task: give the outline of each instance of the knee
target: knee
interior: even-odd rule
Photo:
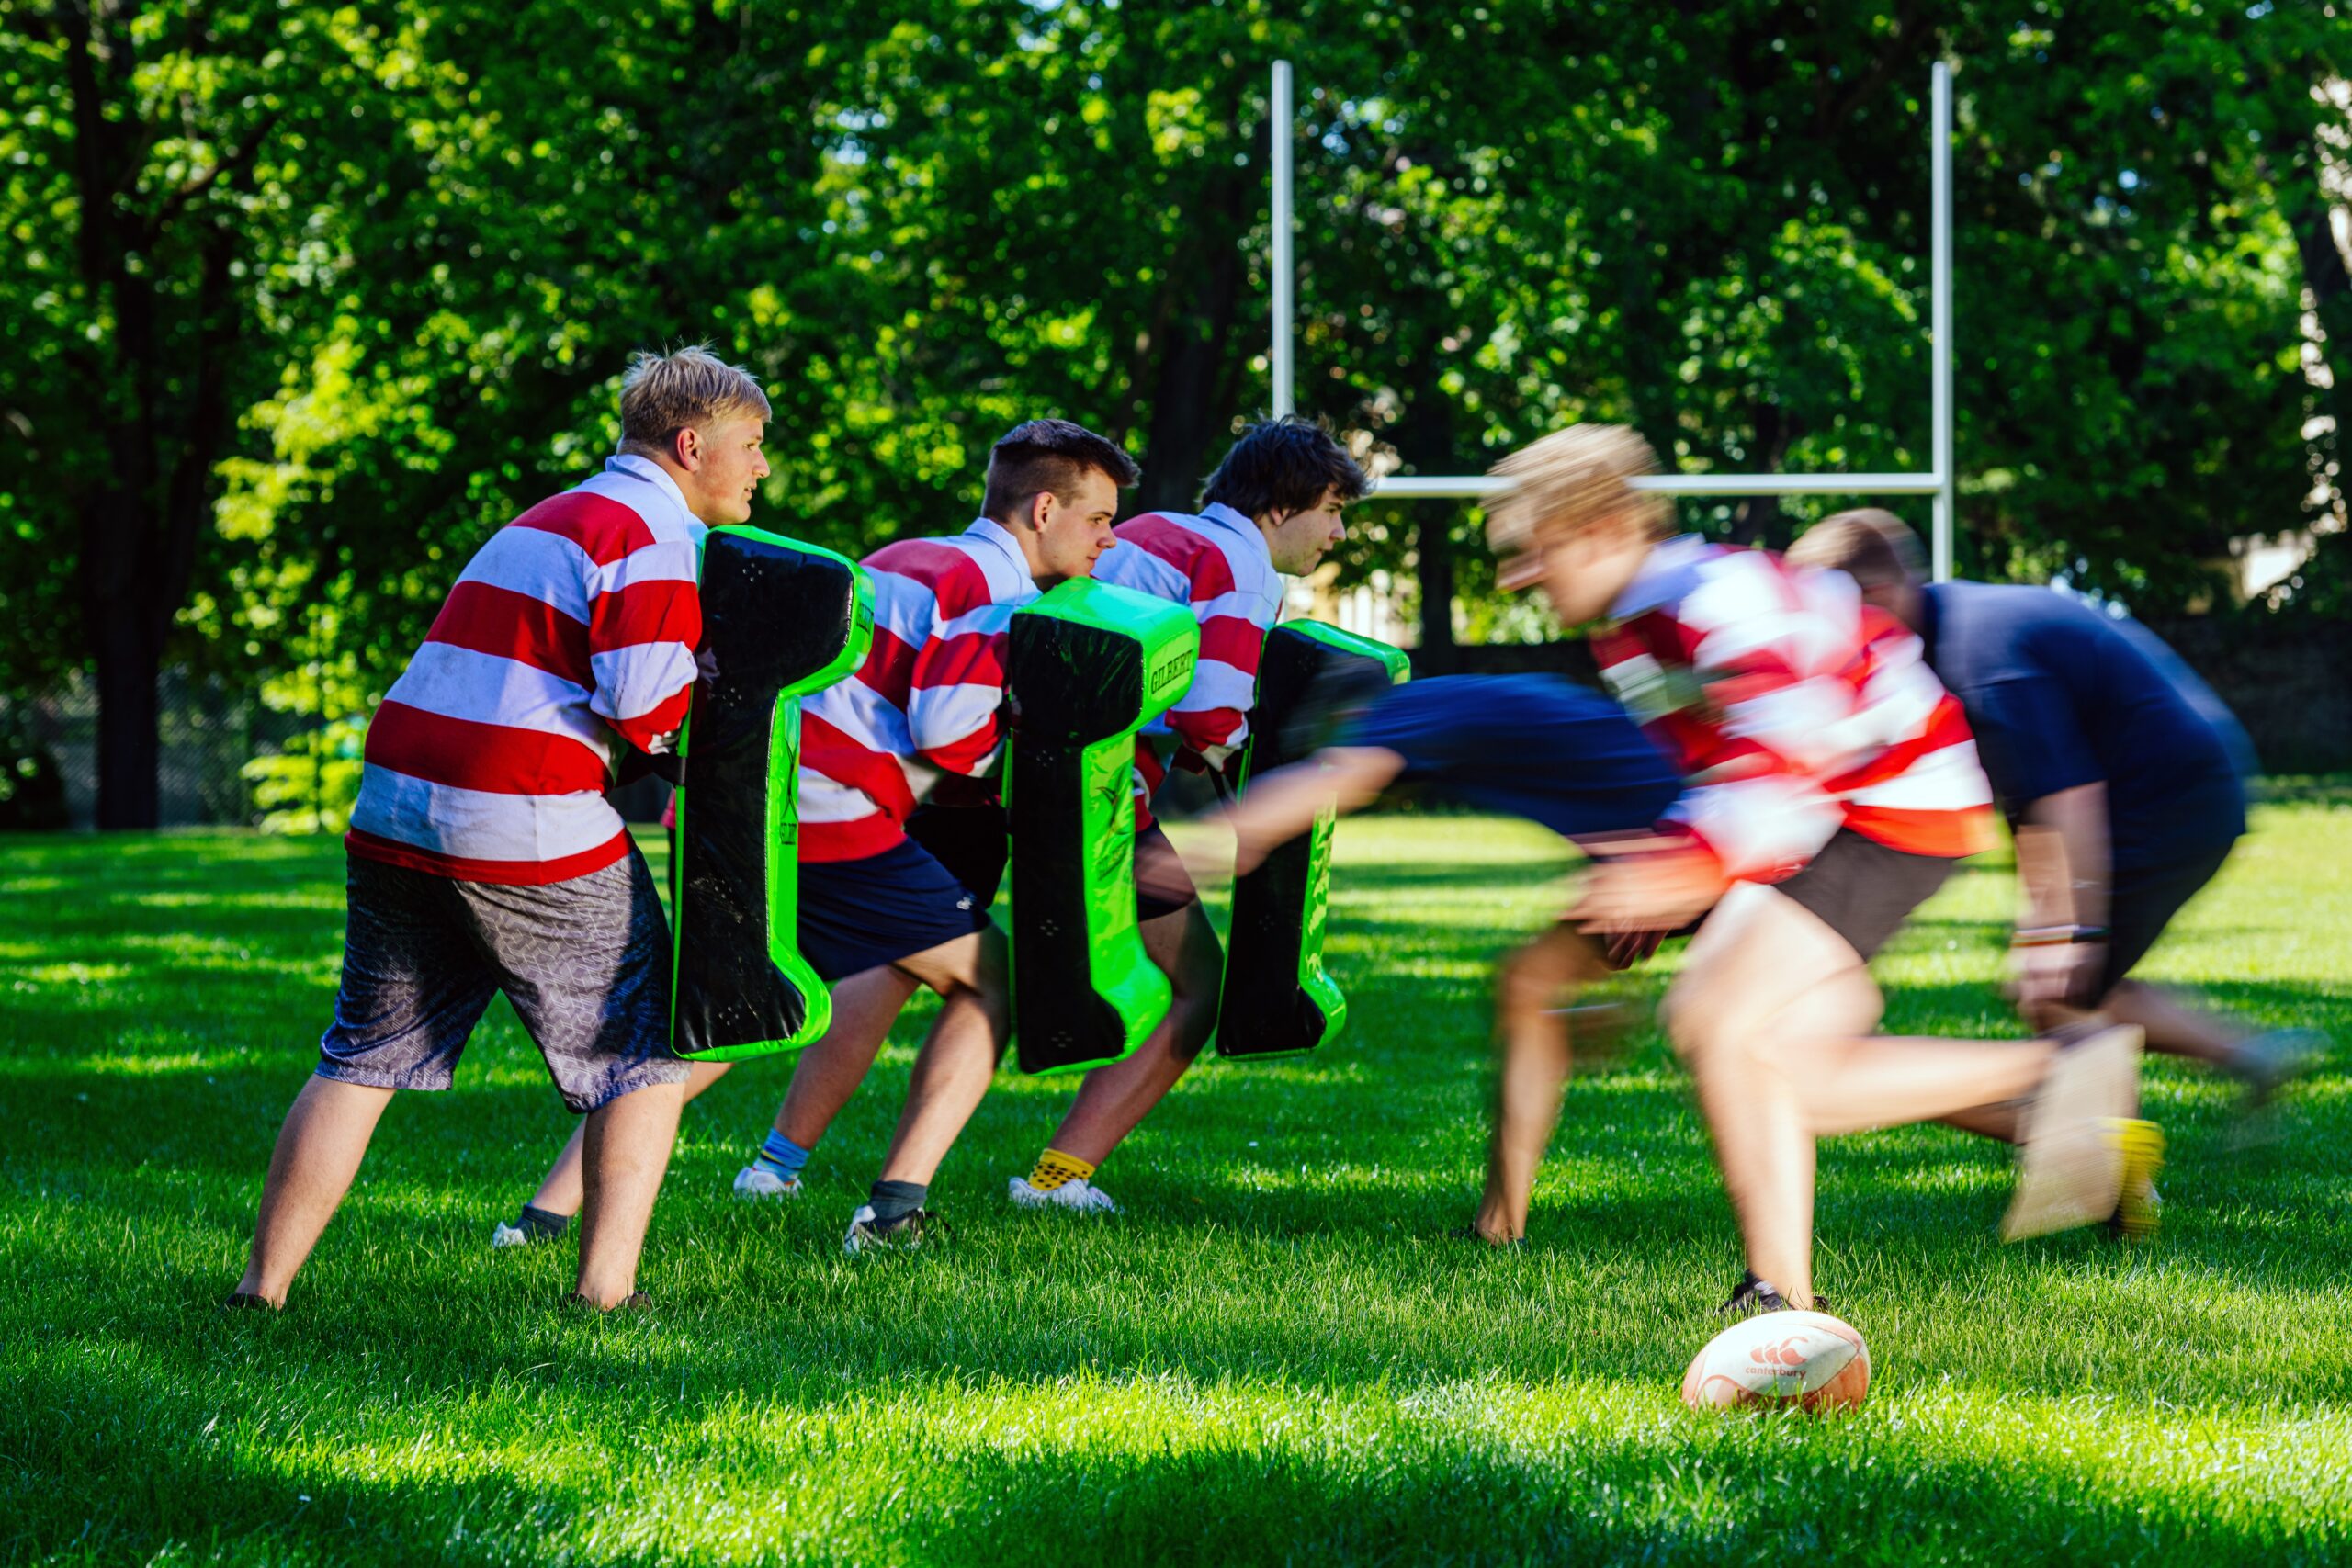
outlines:
[[[1678,987],[1670,987],[1660,1006],[1660,1022],[1674,1052],[1686,1066],[1693,1065],[1706,1055],[1717,1038],[1713,1012]]]
[[[1212,974],[1205,989],[1178,989],[1170,1004],[1170,1018],[1174,1051],[1179,1058],[1187,1063],[1195,1058],[1214,1032],[1218,1016],[1220,998],[1219,977]]]
[[[1560,987],[1559,978],[1548,967],[1523,952],[1506,960],[1497,976],[1497,1007],[1508,1018],[1518,1018],[1538,1013],[1551,1005]]]

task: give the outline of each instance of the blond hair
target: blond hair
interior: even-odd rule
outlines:
[[[702,344],[662,354],[641,350],[631,356],[624,374],[619,405],[622,449],[666,449],[682,429],[700,429],[727,419],[751,414],[764,421],[772,417],[771,404],[756,379],[746,369],[723,363]]]
[[[1874,507],[1840,512],[1811,526],[1785,554],[1792,564],[1816,569],[1844,571],[1866,591],[1878,588],[1908,586],[1921,582],[1927,577],[1925,556],[1917,534],[1895,514]]]
[[[1607,515],[1626,514],[1648,538],[1663,537],[1670,530],[1671,504],[1665,497],[1633,488],[1629,480],[1658,471],[1651,446],[1629,426],[1582,423],[1557,431],[1504,457],[1489,472],[1511,482],[1488,506],[1487,530],[1490,547],[1502,558],[1528,554],[1545,540],[1581,532]]]

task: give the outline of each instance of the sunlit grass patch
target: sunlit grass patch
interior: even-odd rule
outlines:
[[[1340,829],[1330,953],[1354,1022],[1322,1054],[1256,1064],[1204,1060],[1101,1175],[1126,1212],[1107,1223],[1009,1212],[1001,1195],[1048,1135],[1072,1084],[1004,1077],[933,1187],[953,1239],[929,1258],[847,1260],[839,1235],[880,1157],[931,1004],[918,1003],[815,1159],[800,1203],[746,1206],[727,1194],[783,1093],[782,1064],[747,1065],[688,1111],[646,1258],[653,1314],[593,1323],[552,1310],[571,1281],[572,1244],[492,1255],[487,1230],[520,1202],[571,1126],[512,1011],[494,1003],[447,1096],[402,1096],[284,1317],[223,1316],[277,1121],[314,1059],[340,957],[342,856],[333,843],[219,835],[22,840],[0,910],[0,1272],[17,1287],[0,1298],[0,1556],[72,1562],[837,1562],[1375,1561],[2329,1562],[2352,1554],[2352,1220],[2342,1175],[2352,1088],[2340,1059],[2299,1089],[2275,1145],[2233,1150],[2233,1089],[2191,1066],[2152,1066],[2146,1100],[2173,1134],[2165,1235],[2146,1247],[2076,1235],[2005,1249],[1993,1235],[2010,1181],[2000,1150],[1939,1128],[1832,1139],[1820,1160],[1821,1282],[1872,1343],[1874,1398],[1847,1421],[1699,1418],[1675,1389],[1739,1267],[1730,1217],[1679,1071],[1652,1029],[1619,1069],[1579,1079],[1536,1191],[1531,1248],[1497,1257],[1446,1237],[1468,1214],[1482,1168],[1490,962],[1573,897],[1574,861],[1556,840],[1516,823],[1420,815],[1355,819]],[[2352,815],[2324,803],[2269,806],[2218,886],[2148,962],[2265,1022],[2345,1031],[2352,1017]],[[1965,868],[1876,965],[1895,1029],[1967,1035],[2021,1032],[1998,995],[2012,886],[1999,859]],[[1672,950],[1599,990],[1646,1007],[1679,962]]]

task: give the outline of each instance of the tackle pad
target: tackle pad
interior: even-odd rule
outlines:
[[[1091,580],[1072,580],[1016,612],[1010,621],[1007,683],[1017,711],[1004,794],[1012,852],[1012,1004],[1020,1066],[1030,1074],[1083,1069],[1125,1059],[1167,1014],[1173,995],[1169,980],[1145,953],[1137,925],[1134,869],[1136,732],[1171,705],[1189,688],[1198,656],[1198,624],[1186,606]]]
[[[874,591],[863,570],[843,556],[756,528],[727,525],[708,532],[700,552],[705,676],[697,682],[678,745],[684,770],[677,795],[672,878],[674,935],[671,1043],[673,1054],[687,1060],[734,1061],[797,1048],[820,1037],[831,1022],[830,992],[797,950],[797,797],[801,697],[844,678],[865,658],[873,635]]]
[[[1322,964],[1336,809],[1326,807],[1307,832],[1273,850],[1258,868],[1236,879],[1232,896],[1230,933],[1216,1036],[1220,1057],[1256,1056],[1310,1051],[1338,1034],[1346,1019],[1346,999]],[[1394,647],[1320,623],[1305,621],[1276,625],[1262,649],[1241,790],[1246,795],[1248,774],[1303,761],[1329,739],[1316,714],[1334,705],[1334,693],[1385,687],[1406,679],[1408,657]]]

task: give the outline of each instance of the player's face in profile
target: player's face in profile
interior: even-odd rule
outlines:
[[[1631,582],[1649,549],[1647,536],[1629,514],[1620,513],[1598,519],[1573,534],[1540,536],[1532,549],[1540,552],[1539,579],[1548,601],[1564,625],[1574,626],[1601,618]]]
[[[1276,516],[1267,526],[1270,557],[1277,571],[1301,577],[1315,570],[1330,549],[1346,537],[1344,502],[1335,487],[1327,487],[1314,508]]]
[[[695,482],[686,495],[693,512],[705,523],[716,525],[748,522],[759,485],[771,472],[763,454],[763,421],[755,416],[744,415],[716,423],[697,432],[697,465],[689,477]]]
[[[1056,581],[1091,577],[1096,560],[1117,542],[1111,529],[1116,515],[1118,491],[1111,478],[1098,469],[1089,469],[1068,497],[1040,496],[1039,547],[1047,573]]]

